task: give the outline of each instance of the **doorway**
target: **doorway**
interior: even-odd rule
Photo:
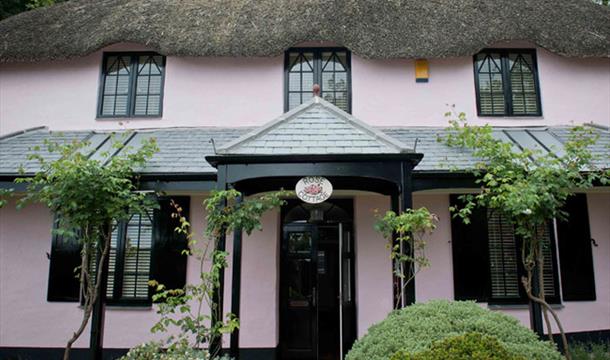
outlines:
[[[351,347],[356,336],[353,220],[352,199],[338,199],[314,206],[297,202],[289,202],[283,214],[283,228],[281,245],[280,300],[280,344],[282,359],[299,359],[332,360],[342,359]]]

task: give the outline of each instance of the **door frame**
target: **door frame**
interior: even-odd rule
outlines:
[[[285,215],[292,208],[288,207],[283,207],[280,221],[279,258],[279,304],[278,308],[279,316],[279,343],[278,348],[281,358],[289,358],[294,359],[305,358],[286,353],[285,342],[285,335],[282,330],[286,327],[287,296],[285,282],[286,255],[287,251],[285,240],[288,232],[311,229],[312,233],[312,268],[316,269],[315,276],[315,287],[318,288],[318,258],[317,254],[319,234],[319,227],[326,227],[335,225],[339,233],[339,223],[343,223],[343,231],[347,229],[350,233],[350,247],[351,271],[350,285],[352,300],[352,304],[347,314],[343,314],[339,326],[343,327],[342,331],[352,335],[353,339],[348,339],[351,343],[343,343],[342,353],[344,357],[357,337],[358,318],[357,313],[357,288],[356,261],[357,257],[356,234],[356,229],[354,215],[354,198],[349,198],[329,199],[327,202],[340,207],[347,211],[349,215],[349,220],[345,220],[333,222],[325,222],[318,224],[313,224],[306,222],[296,222],[284,223]],[[314,342],[316,349],[316,360],[318,355],[319,340],[318,322],[316,318],[314,332]],[[348,331],[344,328],[346,321],[352,325]],[[339,279],[338,286],[342,287],[342,279]],[[344,241],[339,236],[339,242]],[[316,317],[318,309],[316,304]]]

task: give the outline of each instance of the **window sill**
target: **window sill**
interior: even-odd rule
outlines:
[[[164,116],[160,115],[156,115],[152,116],[144,116],[124,117],[126,116],[118,117],[102,117],[98,116],[94,119],[97,121],[121,121],[125,122],[129,121],[154,120],[162,120]]]
[[[487,308],[491,310],[521,310],[525,309],[525,310],[529,309],[529,305],[527,304],[489,304],[488,303]],[[555,310],[564,308],[564,304],[550,304],[551,308]]]
[[[153,310],[153,306],[151,305],[130,305],[126,304],[122,305],[114,305],[106,304],[106,310],[117,311],[148,311]],[[84,305],[78,305],[79,309],[84,309]]]
[[[544,120],[544,116],[542,115],[515,115],[511,116],[505,115],[478,115],[477,114],[478,118],[484,119],[495,120]]]

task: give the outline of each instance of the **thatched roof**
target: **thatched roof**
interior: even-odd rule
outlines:
[[[579,57],[607,57],[610,49],[610,9],[586,0],[441,0],[434,1],[405,0],[74,0],[17,15],[0,22],[0,61],[5,62],[59,59],[86,55],[112,43],[131,42],[145,44],[166,55],[189,56],[272,56],[281,54],[285,49],[303,41],[329,41],[346,46],[359,56],[370,58],[434,58],[470,55],[487,46],[504,40],[527,40],[560,55]]]

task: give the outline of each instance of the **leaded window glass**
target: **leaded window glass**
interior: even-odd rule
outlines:
[[[289,50],[286,55],[286,77],[285,110],[288,111],[311,99],[313,95],[313,84],[319,84],[321,89],[321,97],[347,112],[351,112],[350,54],[346,49],[320,49],[305,48]]]
[[[474,64],[477,95],[478,112],[480,116],[541,116],[540,98],[535,57],[535,52],[528,50],[508,50],[490,49],[476,55]]]
[[[102,117],[131,117],[160,116],[162,112],[162,101],[165,63],[165,58],[159,54],[145,53],[124,54],[116,53],[107,53],[104,57],[102,73],[102,82],[98,115]]]

